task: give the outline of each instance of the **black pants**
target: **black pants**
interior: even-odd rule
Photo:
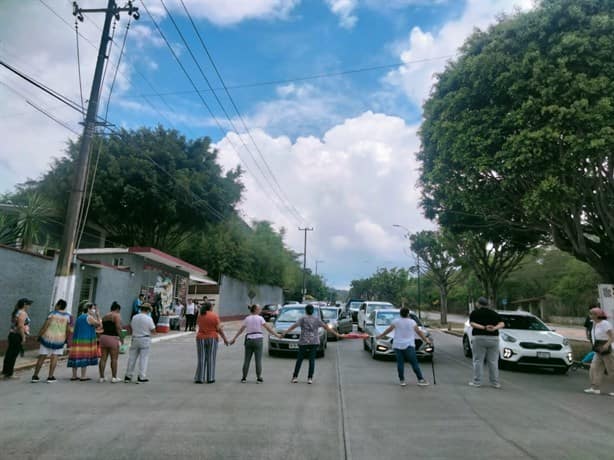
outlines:
[[[186,322],[185,331],[189,330],[191,331],[195,330],[196,316],[197,315],[191,314],[186,314]]]
[[[12,332],[10,332],[8,338],[8,347],[5,354],[4,358],[2,374],[7,377],[9,377],[13,375],[15,363],[18,356],[22,348],[22,338],[20,334]]]
[[[299,349],[294,371],[293,377],[298,377],[303,360],[306,355],[309,360],[308,377],[310,380],[313,376],[315,369],[315,361],[317,350],[320,345],[299,345]]]

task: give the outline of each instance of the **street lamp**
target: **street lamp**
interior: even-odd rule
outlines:
[[[417,298],[418,304],[417,308],[418,312],[418,318],[421,319],[421,292],[420,269],[420,257],[416,252],[416,259],[417,263],[415,268],[417,272],[417,284],[418,290],[417,294],[418,300]],[[394,224],[391,226],[404,229],[407,233],[403,236],[409,240],[410,230],[406,227],[402,225],[398,224]]]

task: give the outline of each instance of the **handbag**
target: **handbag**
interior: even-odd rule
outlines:
[[[601,346],[602,347],[609,341],[605,340],[595,340],[592,348],[595,352],[600,354],[601,355],[606,355],[611,353],[611,346],[609,347],[604,351],[601,350]]]

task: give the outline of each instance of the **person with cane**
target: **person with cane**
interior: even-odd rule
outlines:
[[[417,359],[415,348],[415,339],[417,334],[425,343],[432,345],[430,340],[419,328],[416,322],[409,317],[409,309],[403,306],[400,310],[400,318],[393,320],[391,325],[383,332],[375,338],[379,340],[387,335],[394,330],[393,348],[395,352],[396,356],[398,376],[402,387],[406,386],[405,375],[405,361],[409,361],[417,378],[419,386],[428,386],[429,384],[424,378]]]

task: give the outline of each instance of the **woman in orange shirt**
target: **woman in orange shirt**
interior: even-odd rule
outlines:
[[[206,301],[201,308],[200,313],[197,320],[198,330],[196,337],[197,355],[197,369],[194,379],[195,383],[201,384],[204,383],[206,373],[206,382],[210,384],[215,382],[215,367],[219,336],[221,336],[226,346],[229,343],[225,335],[218,315],[212,311],[212,304]]]

